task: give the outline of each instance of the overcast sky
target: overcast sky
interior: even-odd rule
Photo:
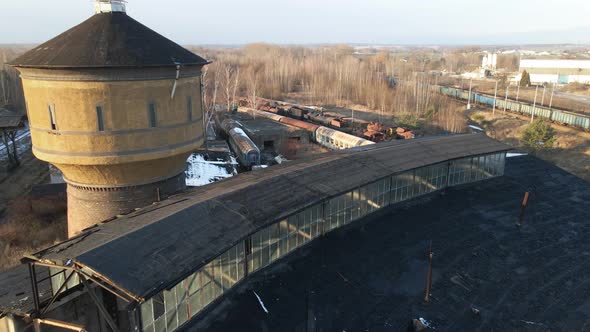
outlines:
[[[268,42],[286,44],[332,43],[409,44],[481,44],[504,43],[590,43],[590,0],[371,0],[128,0],[128,14],[164,35],[182,44],[239,44],[255,42]],[[39,43],[51,38],[82,21],[93,14],[92,0],[0,0],[0,43]]]

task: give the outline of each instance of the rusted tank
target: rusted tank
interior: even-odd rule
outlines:
[[[378,131],[372,130],[368,130],[364,132],[363,137],[371,141],[376,143],[380,142],[384,140],[384,134]]]
[[[343,128],[345,127],[345,123],[341,118],[337,118],[333,120],[332,119],[331,126],[338,128]]]
[[[415,134],[411,131],[406,131],[402,133],[398,133],[397,135],[399,139],[411,139],[415,138]]]
[[[258,117],[262,117],[271,119],[276,121],[280,121],[284,117],[280,115],[264,111],[256,110],[251,108],[241,107],[239,109],[238,107],[238,112],[248,113],[251,116],[255,118]]]

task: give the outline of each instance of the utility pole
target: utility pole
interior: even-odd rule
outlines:
[[[538,86],[536,86],[534,101],[533,108],[531,110],[531,124],[534,120],[534,113],[536,105],[537,96],[538,90]]]
[[[525,192],[523,200],[521,206],[521,213],[520,211],[518,226],[520,226],[523,224],[526,207],[527,207],[529,199],[529,192]]]
[[[471,99],[472,83],[472,79],[470,79],[469,92],[468,97],[468,101],[467,108],[468,110],[471,109]]]
[[[432,245],[432,240],[430,243],[428,256],[429,264],[427,275],[427,282],[424,300],[426,304],[430,303],[431,288],[432,280],[432,262],[433,258]]]
[[[555,88],[555,83],[553,83],[552,91],[550,99],[549,108],[550,109],[552,108],[553,96],[554,96]]]
[[[504,107],[503,114],[505,114],[507,107],[508,96],[509,90],[509,85],[507,85],[506,89],[505,98],[505,102]]]
[[[516,102],[520,101],[519,100],[519,96],[520,84],[518,81],[517,89]]]
[[[498,81],[496,79],[495,90],[494,98],[493,111],[493,115],[495,115],[496,104],[497,96],[498,85]]]

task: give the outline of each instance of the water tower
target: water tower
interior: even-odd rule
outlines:
[[[126,14],[125,1],[118,0],[104,1],[95,1],[95,15],[78,25],[26,53],[11,63],[21,72],[35,156],[54,165],[61,170],[68,185],[68,232],[71,237],[84,229],[111,217],[145,206],[185,188],[184,172],[187,156],[203,143],[203,116],[201,92],[201,70],[207,61],[146,27]]]

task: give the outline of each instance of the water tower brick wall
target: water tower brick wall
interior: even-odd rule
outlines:
[[[68,220],[70,237],[85,228],[112,217],[152,203],[157,199],[156,191],[160,188],[161,197],[185,189],[184,172],[188,155],[203,144],[203,116],[201,100],[201,66],[180,68],[179,78],[175,67],[157,68],[34,69],[21,68],[33,145],[33,153],[40,159],[51,163],[61,170],[68,185]]]
[[[164,199],[175,193],[186,189],[185,178],[184,171],[176,176],[166,180],[138,186],[117,188],[96,188],[73,185],[69,184],[67,189],[68,203],[68,233],[70,237],[89,227],[118,215],[129,213],[137,208],[141,208],[147,206],[160,199]]]

